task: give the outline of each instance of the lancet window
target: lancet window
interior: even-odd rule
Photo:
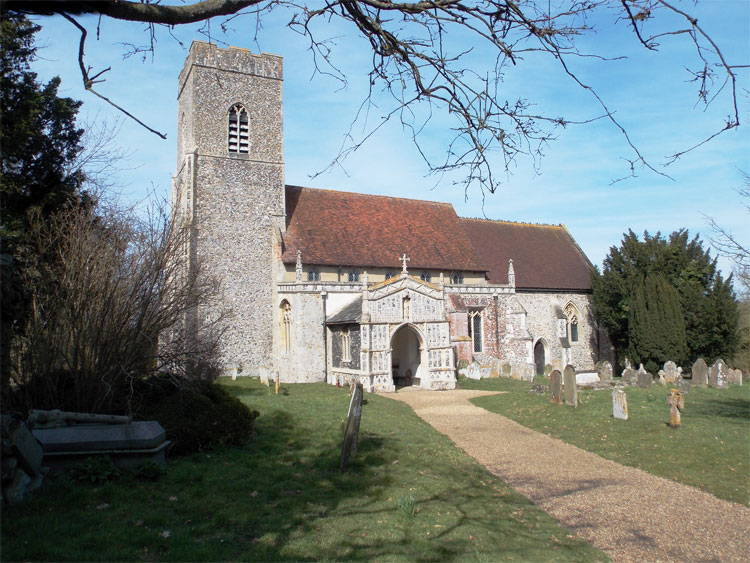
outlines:
[[[468,313],[468,331],[473,343],[473,353],[481,353],[483,349],[482,336],[482,310],[470,310]]]

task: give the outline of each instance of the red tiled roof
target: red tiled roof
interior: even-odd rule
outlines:
[[[489,268],[488,279],[490,283],[507,284],[508,260],[513,258],[516,288],[524,289],[591,290],[590,282],[592,266],[564,226],[542,225],[475,219],[461,218],[461,222],[482,262]]]
[[[286,186],[287,231],[283,236],[284,245],[282,260],[286,264],[296,263],[297,249],[301,251],[303,264],[370,267],[401,268],[400,256],[405,253],[410,260],[407,264],[408,269],[434,269],[476,271],[486,271],[452,206],[444,203],[290,186]]]

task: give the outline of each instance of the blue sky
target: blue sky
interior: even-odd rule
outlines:
[[[704,215],[712,216],[746,244],[750,244],[750,218],[735,190],[743,183],[739,170],[750,171],[750,70],[738,70],[741,128],[726,133],[664,169],[674,180],[640,169],[637,177],[612,185],[612,181],[629,173],[625,158],[632,156],[620,132],[607,121],[562,129],[535,170],[529,160],[520,159],[495,195],[453,185],[458,176],[432,177],[406,132],[395,122],[387,124],[340,167],[311,178],[333,161],[368,86],[366,72],[371,56],[363,42],[352,36],[353,31],[335,23],[319,27],[319,32],[335,39],[335,59],[348,78],[347,88],[325,76],[315,75],[305,39],[285,28],[290,14],[278,11],[265,18],[255,41],[255,20],[248,16],[234,20],[226,36],[213,24],[216,42],[284,56],[284,117],[286,180],[288,184],[451,202],[459,215],[565,225],[594,264],[600,266],[610,247],[618,245],[627,230],[668,233],[683,227],[705,236],[709,232]],[[696,89],[684,67],[694,62],[684,36],[664,40],[657,54],[640,49],[625,26],[603,16],[592,19],[598,33],[582,38],[581,49],[611,56],[627,56],[626,60],[604,62],[593,59],[574,59],[576,72],[599,92],[645,157],[660,168],[666,156],[697,143],[720,127],[731,110],[727,95],[719,96],[707,110],[696,104]],[[115,142],[130,156],[114,179],[124,200],[138,201],[153,191],[168,196],[175,163],[177,78],[192,39],[206,39],[194,25],[174,29],[174,38],[164,29],[158,30],[155,56],[123,58],[123,43],[145,44],[148,38],[143,25],[103,19],[96,39],[97,18],[85,17],[79,20],[89,31],[86,61],[96,71],[112,66],[97,89],[167,136],[166,142],[125,118]],[[563,76],[554,60],[529,54],[505,75],[502,92],[510,98],[520,95],[535,103],[539,111],[581,120],[601,114],[592,97]],[[118,120],[118,112],[84,91],[77,65],[78,31],[61,17],[36,18],[43,28],[37,37],[39,59],[33,66],[42,81],[58,74],[62,79],[61,94],[84,101],[80,116],[88,121]],[[692,1],[682,3],[714,39],[732,64],[750,65],[750,1],[711,0],[694,7]],[[450,116],[438,115],[423,140],[438,155],[450,141]],[[388,103],[384,100],[369,112],[368,124],[378,123]],[[485,53],[478,49],[472,63],[480,70]],[[730,271],[729,262],[719,261],[724,272]]]

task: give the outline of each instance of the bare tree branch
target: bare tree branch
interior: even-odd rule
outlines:
[[[599,14],[613,13],[615,22],[624,22],[632,31],[639,46],[658,52],[660,41],[681,40],[688,44],[697,67],[690,71],[697,86],[699,103],[709,107],[723,92],[729,101],[729,117],[704,139],[666,158],[665,166],[740,124],[737,97],[737,70],[747,65],[729,62],[715,40],[699,25],[697,19],[668,0],[559,0],[554,3],[542,0],[327,0],[319,4],[301,0],[198,0],[167,6],[156,0],[133,1],[119,0],[59,2],[9,0],[3,9],[36,14],[62,14],[82,31],[79,63],[86,88],[135,119],[92,88],[106,70],[92,76],[82,61],[86,30],[71,17],[80,14],[100,14],[116,19],[148,23],[151,44],[143,48],[130,46],[131,52],[153,52],[155,25],[172,26],[203,21],[201,32],[214,42],[211,23],[218,16],[222,32],[241,14],[254,16],[256,35],[263,15],[280,7],[292,12],[288,26],[308,39],[313,61],[313,73],[330,74],[346,86],[347,78],[336,63],[331,37],[318,37],[320,26],[336,20],[353,28],[367,42],[372,53],[369,90],[331,167],[341,165],[346,156],[361,146],[385,122],[397,118],[409,133],[431,172],[438,174],[463,170],[465,187],[477,182],[483,190],[494,192],[500,184],[500,171],[508,175],[519,157],[529,157],[535,170],[546,147],[560,127],[606,117],[622,135],[629,150],[630,177],[639,167],[669,177],[643,154],[607,101],[571,64],[574,58],[620,59],[583,51],[579,37],[595,32],[589,21]],[[509,68],[520,65],[531,54],[552,57],[566,77],[590,95],[603,114],[576,120],[532,110],[535,104],[526,97],[511,98],[503,91],[503,80]],[[440,112],[455,118],[454,137],[442,155],[436,156],[421,145],[426,125]],[[382,93],[390,96],[394,105],[384,110],[384,120],[357,137],[353,134],[355,125],[366,119],[374,98]],[[648,33],[670,14],[678,17],[684,28],[670,21]],[[452,39],[457,35],[471,39],[462,43]],[[138,120],[148,130],[163,136]],[[475,59],[482,52],[482,63]]]

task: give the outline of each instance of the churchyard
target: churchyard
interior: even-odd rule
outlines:
[[[558,525],[555,520],[508,487],[414,414],[408,406],[377,395],[365,394],[357,455],[349,460],[348,472],[339,473],[342,427],[349,403],[349,390],[322,384],[282,385],[279,396],[256,379],[245,378],[220,383],[262,415],[256,420],[257,437],[245,446],[226,448],[168,460],[165,473],[154,480],[122,474],[118,479],[92,485],[58,477],[47,491],[19,504],[3,508],[2,544],[4,560],[182,560],[336,560],[603,561],[608,557]]]
[[[563,399],[557,404],[550,401],[549,386],[557,385],[552,378],[539,376],[532,382],[502,378],[477,380],[461,379],[460,386],[465,388],[502,391],[508,394],[476,398],[471,401],[476,405],[509,418],[523,425],[621,464],[639,468],[650,473],[702,489],[718,497],[746,505],[750,504],[750,387],[733,384],[723,388],[693,386],[683,397],[680,428],[670,428],[671,408],[667,401],[671,390],[678,385],[623,386],[627,401],[627,421],[613,417],[613,391],[608,389],[595,390],[577,389],[577,408],[570,408]]]

